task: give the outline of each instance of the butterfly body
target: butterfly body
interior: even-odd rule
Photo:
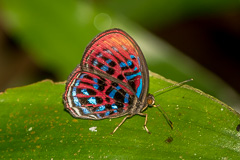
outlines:
[[[126,117],[122,122],[114,131],[123,123],[125,119],[137,114],[147,117],[147,115],[142,113],[144,109],[146,109],[149,104],[153,104],[155,98],[150,94],[148,94],[149,80],[148,68],[144,57],[137,43],[125,32],[119,29],[112,29],[104,32],[95,37],[86,48],[81,62],[73,71],[68,78],[66,85],[66,90],[63,96],[63,100],[65,107],[73,117],[78,118],[99,120],[109,118],[115,118],[127,115]],[[147,129],[145,125],[146,131]]]

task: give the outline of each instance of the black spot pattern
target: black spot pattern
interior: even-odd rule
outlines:
[[[110,98],[106,97],[105,101],[106,100],[108,102],[110,102]]]
[[[106,72],[111,75],[113,75],[115,72],[115,70],[111,68],[109,68]]]
[[[113,89],[113,87],[111,86],[106,90],[105,94],[108,95],[110,94]]]
[[[124,107],[123,103],[118,102],[114,103],[119,107],[117,108],[123,108]]]
[[[120,80],[123,80],[124,79],[123,75],[120,74],[120,76],[119,74],[117,78]]]
[[[106,103],[105,108],[109,110],[112,109],[111,104],[107,104]]]
[[[87,91],[89,94],[90,95],[96,95],[96,92],[95,91],[91,89],[87,89]]]
[[[99,86],[98,90],[101,91],[102,91],[106,88],[105,87],[101,85],[102,86]]]
[[[130,66],[129,66],[131,69],[134,68],[134,64],[132,62]]]
[[[85,75],[82,77],[90,80],[94,79],[92,77],[88,75]]]
[[[128,83],[134,90],[135,88],[135,84],[133,80],[129,80]]]
[[[96,95],[96,92],[94,90],[87,88],[85,88],[86,90],[89,94],[90,95]],[[79,94],[83,94],[82,91],[83,88],[77,88],[76,93]]]
[[[98,105],[99,104],[103,103],[103,99],[99,97],[96,97],[96,101]]]
[[[123,71],[129,69],[129,67],[127,66],[123,66],[125,67],[121,67],[121,71],[122,69]]]
[[[118,92],[117,91],[114,97],[114,99],[115,99],[119,102],[125,103],[124,102],[124,96]]]
[[[113,61],[112,61],[108,64],[112,67],[115,67],[116,65],[117,64]]]
[[[117,87],[118,85],[116,82],[112,82],[111,84],[112,86]]]

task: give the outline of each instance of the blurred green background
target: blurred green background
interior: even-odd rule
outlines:
[[[191,78],[195,80],[190,85],[200,89],[218,98],[239,111],[240,105],[240,62],[239,54],[240,30],[240,0],[194,0],[196,1],[184,0],[180,1],[176,0],[161,1],[155,0],[131,0],[53,0],[49,1],[45,0],[0,0],[0,91],[4,91],[6,88],[20,86],[36,82],[47,78],[56,81],[61,81],[66,80],[69,74],[80,61],[85,48],[90,41],[99,33],[107,29],[114,28],[120,28],[126,31],[137,41],[145,56],[150,70],[175,81],[180,81]]]

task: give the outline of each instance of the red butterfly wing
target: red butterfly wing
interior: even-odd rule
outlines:
[[[145,101],[148,88],[148,69],[143,54],[135,41],[125,32],[119,29],[111,29],[100,34],[90,42],[85,51],[81,64],[77,66],[68,79],[66,86],[66,90],[63,96],[65,107],[75,118],[95,119],[112,118],[122,116],[126,114],[134,114],[138,108],[138,113],[145,103]],[[140,104],[136,104],[140,101]]]
[[[82,69],[86,71],[95,72],[101,72],[108,77],[116,79],[124,83],[130,87],[136,94],[138,98],[144,102],[148,89],[149,78],[148,74],[148,70],[145,59],[138,45],[128,34],[123,31],[119,29],[113,29],[104,32],[100,34],[94,39],[92,41],[88,46],[85,51],[81,64]]]
[[[134,93],[124,86],[95,74],[87,72],[81,72],[79,64],[70,76],[68,81],[66,85],[66,90],[63,96],[65,107],[73,116],[77,118],[90,119],[99,119],[122,116],[128,113],[133,101],[134,97]]]

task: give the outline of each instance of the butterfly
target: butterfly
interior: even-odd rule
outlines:
[[[154,105],[155,99],[153,95],[148,93],[149,85],[149,73],[147,64],[143,54],[140,48],[133,38],[121,29],[111,29],[97,35],[88,45],[85,50],[81,63],[75,68],[69,76],[66,85],[65,92],[63,95],[63,100],[65,108],[72,116],[76,118],[98,120],[109,118],[115,118],[125,116],[125,117],[117,127],[113,130],[112,134],[123,124],[126,119],[136,115],[144,116],[145,118],[144,127],[147,132],[150,133],[146,125],[148,116],[146,113],[142,113],[148,106]]]

